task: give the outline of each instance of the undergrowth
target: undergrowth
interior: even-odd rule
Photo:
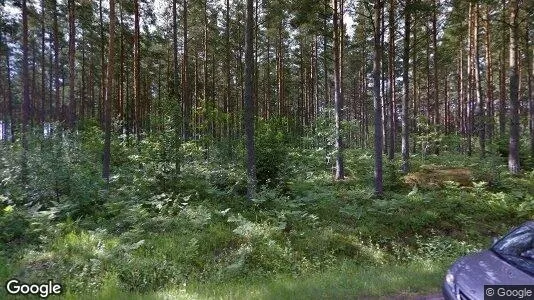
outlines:
[[[50,278],[62,283],[66,289],[63,297],[73,300],[90,293],[101,298],[128,299],[134,297],[165,298],[267,298],[271,299],[348,298],[360,295],[406,294],[436,290],[447,266],[459,256],[487,247],[491,238],[526,220],[534,218],[534,172],[526,170],[520,177],[507,174],[504,160],[495,153],[483,160],[452,153],[411,157],[413,170],[425,165],[460,166],[470,168],[474,175],[472,187],[461,187],[453,182],[440,189],[426,190],[403,186],[398,160],[385,165],[386,192],[382,199],[374,197],[372,189],[373,166],[370,152],[353,149],[346,151],[347,179],[336,183],[324,163],[324,150],[291,146],[286,137],[276,135],[271,127],[263,129],[266,133],[259,141],[260,190],[251,204],[245,200],[246,183],[240,148],[230,151],[213,144],[209,150],[193,142],[183,143],[180,154],[184,161],[179,174],[171,163],[174,149],[165,136],[149,137],[136,144],[117,137],[113,141],[113,176],[108,184],[100,178],[100,131],[92,126],[78,133],[59,133],[48,139],[33,137],[28,158],[28,180],[23,183],[20,179],[20,144],[1,144],[0,173],[0,282],[15,277],[26,282],[44,282]],[[6,297],[2,288],[0,297]]]

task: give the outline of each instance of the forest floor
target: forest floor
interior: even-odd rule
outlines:
[[[525,159],[524,172],[517,176],[510,175],[506,168],[506,159],[494,152],[482,159],[463,155],[443,149],[439,155],[413,155],[411,159],[413,171],[435,166],[468,168],[472,173],[472,183],[466,187],[447,180],[440,187],[417,188],[406,185],[400,173],[400,160],[386,162],[384,175],[385,191],[383,198],[375,198],[373,190],[373,158],[368,150],[352,149],[346,151],[347,180],[334,181],[325,159],[326,149],[310,147],[295,147],[277,140],[258,140],[258,171],[261,187],[252,204],[245,199],[246,183],[241,148],[221,145],[206,150],[200,143],[185,143],[182,147],[182,167],[179,175],[173,170],[172,144],[162,137],[146,138],[135,146],[129,146],[124,140],[113,139],[112,179],[108,185],[100,177],[101,138],[99,130],[95,129],[69,136],[29,140],[33,150],[28,154],[27,184],[20,183],[20,144],[1,144],[0,154],[0,283],[14,277],[26,282],[45,282],[50,278],[64,286],[63,299],[147,299],[350,299],[359,298],[406,299],[438,299],[446,269],[459,257],[488,247],[492,237],[501,235],[524,221],[534,218],[534,175],[531,160]],[[0,298],[8,298],[2,283]]]

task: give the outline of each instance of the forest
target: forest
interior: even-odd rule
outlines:
[[[400,299],[439,294],[448,266],[461,256],[490,247],[492,239],[528,220],[534,220],[534,114],[533,79],[534,1],[517,0],[89,0],[0,0],[0,284],[0,298],[11,299],[4,285],[12,277],[28,283],[61,283],[61,299]]]

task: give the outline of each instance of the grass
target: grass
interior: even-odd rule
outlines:
[[[448,262],[423,261],[413,262],[406,264],[386,266],[362,266],[352,262],[348,261],[324,271],[302,276],[279,276],[262,280],[253,279],[213,284],[200,284],[184,285],[148,294],[128,293],[122,292],[118,289],[110,288],[92,296],[84,298],[77,294],[65,295],[63,299],[234,299],[238,300],[257,299],[297,299],[354,299],[360,297],[406,296],[422,294],[438,293]]]

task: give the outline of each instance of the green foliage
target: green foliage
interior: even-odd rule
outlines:
[[[288,153],[287,145],[287,137],[283,134],[284,130],[281,130],[285,124],[283,118],[268,122],[262,122],[258,124],[256,131],[255,145],[256,149],[256,167],[258,183],[261,185],[266,185],[270,187],[274,187],[281,183],[282,178],[286,165]]]
[[[0,227],[2,229],[0,233],[0,254],[4,253],[9,254],[13,251],[12,247],[21,244],[31,243],[36,240],[37,236],[33,230],[29,219],[22,209],[20,209],[11,205],[5,205],[4,201],[0,201]]]
[[[423,154],[423,155],[427,155],[431,153],[435,153],[436,151],[440,150],[441,144],[444,138],[444,135],[440,129],[439,131],[439,126],[432,124],[429,119],[423,116],[419,116],[417,119],[416,130],[418,133],[416,137],[416,144]]]
[[[401,185],[398,159],[385,164],[386,193],[382,199],[376,199],[372,188],[373,158],[367,150],[346,149],[347,181],[336,182],[324,164],[325,148],[302,148],[289,141],[288,136],[279,133],[286,123],[260,123],[257,140],[258,158],[263,183],[252,203],[245,201],[246,179],[243,165],[221,154],[226,152],[215,143],[206,148],[207,143],[194,141],[184,143],[179,154],[183,159],[180,174],[174,171],[173,133],[146,137],[134,146],[121,137],[112,143],[121,157],[113,161],[113,175],[108,185],[100,177],[101,131],[87,124],[80,133],[58,132],[48,139],[30,138],[35,146],[28,154],[28,182],[23,186],[18,178],[20,145],[2,145],[0,195],[0,264],[0,278],[14,277],[36,282],[53,278],[67,285],[66,299],[77,299],[83,294],[99,295],[104,298],[127,298],[148,295],[164,295],[167,290],[180,297],[213,293],[207,286],[231,288],[226,295],[233,295],[243,277],[255,282],[272,280],[280,276],[309,279],[289,281],[297,288],[310,287],[323,277],[330,283],[317,287],[317,292],[335,288],[331,295],[346,295],[342,285],[361,286],[363,278],[340,282],[340,273],[333,271],[324,276],[314,275],[342,266],[353,275],[372,274],[378,278],[397,278],[402,281],[395,293],[409,285],[410,279],[432,273],[426,286],[440,283],[445,266],[458,256],[486,247],[489,237],[502,234],[512,226],[534,217],[534,172],[511,176],[501,158],[490,154],[483,159],[455,154],[441,142],[441,155],[427,155],[424,161],[413,159],[413,170],[421,168],[421,164],[451,167],[464,166],[473,171],[473,186],[463,187],[447,181],[443,188],[431,190],[411,190]],[[257,293],[264,295],[282,295],[288,291],[272,283],[271,290]],[[363,289],[365,295],[382,295],[385,289]],[[240,146],[231,151],[240,161],[244,154]],[[387,277],[377,275],[382,266],[388,266]]]

